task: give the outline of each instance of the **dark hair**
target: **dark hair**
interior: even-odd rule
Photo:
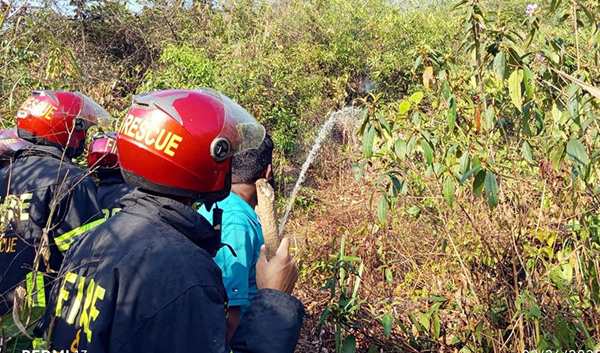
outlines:
[[[240,153],[232,157],[232,184],[254,184],[259,178],[263,177],[262,173],[266,172],[268,165],[272,163],[272,155],[274,147],[274,143],[268,133],[259,147],[255,149],[251,149]]]

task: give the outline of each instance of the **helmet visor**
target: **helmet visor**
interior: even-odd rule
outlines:
[[[80,92],[75,93],[82,99],[82,105],[80,110],[76,118],[82,119],[86,121],[88,125],[88,127],[94,125],[98,125],[102,127],[110,127],[111,121],[112,123],[112,118],[108,112],[97,103],[87,96]]]
[[[223,94],[209,88],[202,88],[198,91],[210,94],[220,99],[223,103],[225,112],[223,128],[217,137],[223,137],[228,139],[231,143],[233,154],[237,154],[246,150],[258,148],[264,140],[266,133],[264,126],[259,123],[255,118],[242,107],[231,99]]]

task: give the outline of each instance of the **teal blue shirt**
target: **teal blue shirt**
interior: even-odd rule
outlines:
[[[262,229],[257,215],[250,205],[234,193],[232,191],[227,198],[217,204],[223,210],[222,227],[222,242],[228,244],[235,250],[238,257],[234,257],[229,248],[225,247],[219,250],[214,260],[221,269],[223,276],[223,282],[228,294],[229,306],[240,306],[242,314],[248,308],[253,297],[258,291],[256,280],[256,271],[255,266],[258,260],[261,247],[264,243]],[[212,208],[209,212],[203,206],[197,211],[212,223]]]

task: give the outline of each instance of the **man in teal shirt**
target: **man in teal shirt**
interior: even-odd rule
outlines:
[[[258,290],[256,282],[256,273],[255,266],[258,260],[261,247],[264,243],[263,235],[260,221],[254,209],[257,203],[257,194],[255,182],[262,177],[272,181],[272,154],[274,146],[271,138],[267,135],[259,148],[243,152],[232,157],[232,184],[230,196],[217,204],[223,210],[222,225],[222,242],[231,246],[237,255],[235,257],[228,247],[221,248],[214,259],[222,271],[224,285],[227,291],[229,301],[228,330],[228,339],[231,337],[237,326],[241,317],[249,306],[252,299]],[[200,207],[199,212],[212,223],[213,210],[207,211],[205,207]]]

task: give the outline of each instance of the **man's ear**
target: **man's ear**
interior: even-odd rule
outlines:
[[[273,177],[272,164],[269,164],[267,167],[265,174],[265,179],[269,180]]]
[[[265,177],[268,182],[275,191],[276,188],[272,166],[270,163],[267,168]]]

